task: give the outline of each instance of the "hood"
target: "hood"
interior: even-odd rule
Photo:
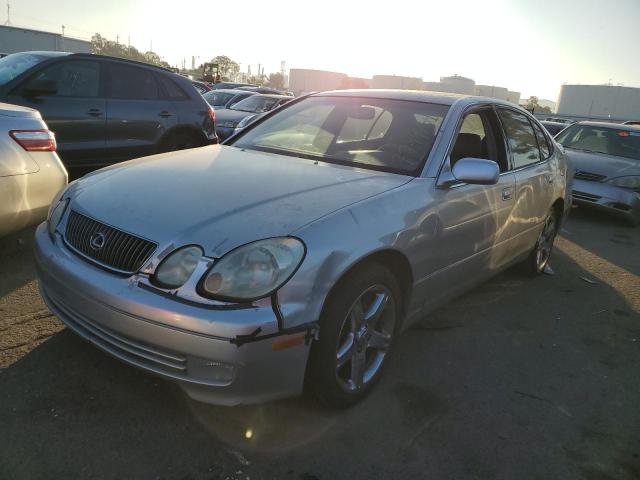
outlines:
[[[259,239],[287,235],[322,216],[361,200],[407,183],[412,177],[335,165],[292,157],[238,149],[230,146],[213,145],[143,158],[107,168],[86,176],[75,182],[69,192],[72,208],[107,224],[157,242],[162,250],[170,245],[198,244],[204,248],[206,255],[218,257],[235,247]]]
[[[609,178],[632,175],[640,175],[640,160],[635,160],[623,157],[571,149],[565,147],[565,153],[569,158],[576,172],[581,171],[604,176]]]

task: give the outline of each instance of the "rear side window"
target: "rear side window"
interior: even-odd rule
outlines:
[[[551,149],[547,137],[543,132],[539,126],[534,122],[532,122],[537,140],[538,142],[542,159],[547,159],[550,155]]]
[[[187,94],[170,78],[164,75],[158,75],[158,79],[161,85],[163,91],[167,98],[171,100],[183,100],[188,98]]]
[[[126,65],[114,64],[109,64],[110,93],[110,97],[118,99],[143,100],[155,100],[159,98],[158,84],[155,79],[155,75],[151,71],[141,68]]]
[[[540,152],[538,148],[538,143],[531,124],[525,115],[511,110],[499,109],[499,114],[503,124],[510,148],[513,165],[514,169],[529,165],[540,161]]]
[[[378,138],[382,138],[390,126],[392,115],[387,111],[377,106],[365,105],[359,108],[367,109],[366,112],[371,114],[364,118],[360,118],[348,115],[336,140],[337,143],[342,143],[360,141]],[[384,119],[380,118],[384,115]]]
[[[85,98],[97,97],[99,93],[100,65],[97,62],[87,61],[71,61],[56,63],[44,69],[29,80],[26,86],[35,81],[48,80],[54,82],[57,88],[57,93],[48,96],[65,97],[80,97]]]

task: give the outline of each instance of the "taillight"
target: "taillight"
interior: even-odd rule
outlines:
[[[54,134],[48,130],[13,130],[8,133],[15,141],[27,151],[56,151],[57,146]]]
[[[211,107],[209,109],[209,117],[213,124],[214,123],[215,125],[216,117],[215,110]]]

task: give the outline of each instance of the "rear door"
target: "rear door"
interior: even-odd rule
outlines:
[[[519,253],[529,250],[533,247],[552,204],[554,175],[548,160],[549,154],[549,149],[545,142],[542,149],[532,123],[524,113],[508,108],[500,107],[498,111],[508,142],[512,167],[516,177],[516,198],[514,214],[517,220],[516,224],[517,246]]]
[[[106,138],[105,134],[106,116],[106,104],[101,83],[101,63],[93,60],[64,60],[46,66],[15,88],[8,96],[8,102],[22,105],[39,110],[48,127],[55,133],[60,157],[68,167],[101,163],[106,153]],[[46,95],[30,96],[25,94],[31,83],[44,80],[50,80],[56,91]]]
[[[434,271],[427,282],[424,308],[429,309],[440,303],[442,299],[459,293],[499,270],[513,258],[512,241],[514,232],[515,174],[509,169],[505,144],[496,114],[490,106],[472,109],[465,114],[440,175],[434,197],[438,206],[439,227],[438,252],[434,257]],[[460,182],[452,185],[442,183],[457,161],[463,158],[480,158],[494,161],[500,166],[500,175],[497,185],[473,185]]]
[[[115,162],[156,153],[161,139],[167,131],[178,123],[178,111],[175,105],[163,96],[155,74],[151,69],[109,61],[107,65],[106,81],[107,87],[107,128],[106,138],[107,146],[110,150],[111,161]]]

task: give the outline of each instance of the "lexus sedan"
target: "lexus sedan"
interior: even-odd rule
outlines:
[[[57,155],[55,137],[36,110],[14,105],[0,103],[0,237],[40,223],[45,219],[51,202],[67,184],[67,172]]]
[[[640,126],[624,125],[600,122],[579,122],[567,128],[556,137],[557,141],[563,145],[575,169],[573,192],[574,203],[601,210],[624,220],[633,225],[640,223]]]
[[[507,102],[478,97],[391,90],[353,90],[320,93],[296,100],[262,117],[224,144],[158,155],[99,170],[73,183],[56,198],[49,218],[36,232],[36,257],[41,294],[50,308],[72,331],[125,362],[179,383],[193,399],[224,405],[261,402],[308,391],[330,405],[344,407],[359,401],[378,381],[399,333],[442,303],[517,262],[533,274],[541,273],[549,260],[555,237],[571,202],[567,160],[562,150],[531,114]]]

